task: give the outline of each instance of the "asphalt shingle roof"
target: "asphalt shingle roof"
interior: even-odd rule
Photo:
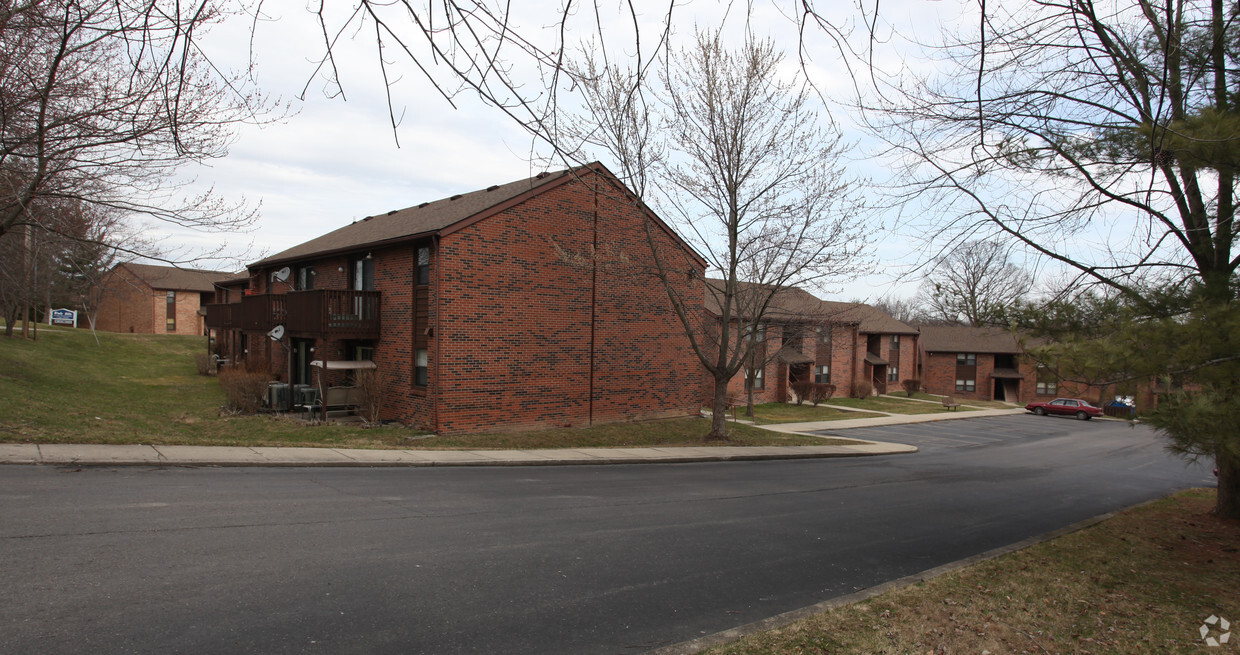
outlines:
[[[862,303],[824,301],[797,287],[782,287],[776,293],[769,307],[767,316],[773,320],[786,319],[828,320],[833,322],[858,325],[859,333],[901,334],[916,335],[919,330],[895,319],[881,310]],[[725,281],[717,279],[707,279],[705,303],[707,310],[716,316],[720,316],[720,296]],[[758,292],[770,286],[741,283],[741,293]]]
[[[185,291],[212,292],[215,287],[212,282],[234,274],[230,272],[191,269],[168,266],[129,263],[118,264],[117,269],[122,266],[153,289]]]
[[[347,251],[434,233],[479,214],[542,186],[558,181],[587,167],[582,167],[553,173],[545,173],[500,185],[493,185],[486,188],[374,216],[367,217],[255,262],[252,266],[260,266],[310,257],[326,253]]]
[[[1004,328],[959,326],[922,326],[920,341],[925,352],[935,352],[1019,354],[1024,351],[1017,339],[1010,330]]]

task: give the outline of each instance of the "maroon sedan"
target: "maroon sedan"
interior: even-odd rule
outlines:
[[[1090,404],[1086,401],[1077,399],[1058,398],[1049,402],[1030,402],[1025,409],[1037,415],[1063,415],[1074,416],[1080,420],[1087,420],[1096,416],[1103,416],[1103,410]]]

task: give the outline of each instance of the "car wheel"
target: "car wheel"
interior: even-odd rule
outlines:
[[[1046,412],[1044,408],[1040,407],[1036,407],[1033,411],[1034,415],[1042,416],[1046,414]]]
[[[1091,418],[1090,415],[1083,411],[1078,411],[1076,414],[1076,418],[1079,420],[1088,420]]]

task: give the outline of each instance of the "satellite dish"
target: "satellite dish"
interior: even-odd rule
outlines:
[[[273,278],[278,281],[282,282],[286,282],[289,278],[291,274],[291,269],[287,266],[278,270],[273,273]]]
[[[280,341],[283,337],[285,333],[285,327],[282,325],[277,325],[271,330],[266,335],[274,341]]]

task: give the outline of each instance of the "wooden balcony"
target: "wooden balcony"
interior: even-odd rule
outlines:
[[[235,329],[239,327],[236,317],[237,311],[240,307],[240,303],[229,303],[227,304],[208,304],[204,306],[205,312],[205,323],[208,328],[221,329]]]
[[[380,291],[333,290],[322,289],[290,292],[286,294],[245,295],[239,303],[206,306],[206,325],[210,328],[265,332],[280,324],[285,325],[286,333],[293,337],[339,339],[372,339],[380,337]]]

